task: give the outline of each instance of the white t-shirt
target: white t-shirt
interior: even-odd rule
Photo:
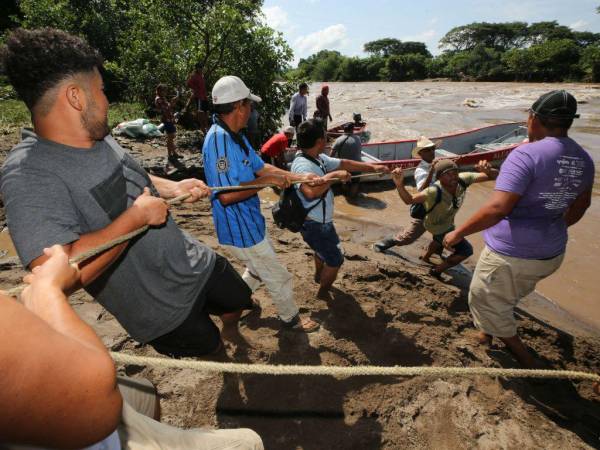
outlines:
[[[418,190],[420,190],[424,183],[427,177],[431,167],[431,164],[426,162],[425,160],[421,160],[421,161],[415,170],[414,175],[415,183]],[[431,178],[430,185],[435,181],[435,174]]]

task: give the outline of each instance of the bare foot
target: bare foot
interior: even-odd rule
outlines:
[[[594,382],[593,386],[593,390],[595,394],[600,395],[600,382]]]
[[[226,324],[222,327],[221,334],[222,338],[230,342],[237,342],[241,336],[238,328],[237,324]]]
[[[223,322],[224,327],[231,326],[236,326],[237,328],[237,324],[241,316],[242,312],[242,310],[238,311],[234,311],[236,312],[222,314],[220,317],[222,322]]]
[[[320,324],[313,320],[308,317],[298,316],[289,323],[283,322],[282,328],[287,330],[296,331],[301,331],[306,333],[310,333],[316,331],[320,328]]]
[[[477,333],[476,338],[479,344],[482,345],[490,346],[491,345],[493,341],[493,337],[491,335],[487,334],[482,331],[481,331]]]
[[[302,328],[304,332],[308,333],[316,331],[320,328],[320,324],[317,322],[307,317],[305,317],[300,319],[300,325]]]
[[[319,289],[316,296],[318,299],[327,301],[332,299],[329,289],[321,288],[319,288]]]
[[[427,264],[432,264],[432,263],[429,257],[425,257],[427,256],[424,254],[418,257],[419,259]]]

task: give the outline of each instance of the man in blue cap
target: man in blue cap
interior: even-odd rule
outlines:
[[[511,152],[501,167],[493,195],[487,203],[462,225],[445,237],[444,244],[448,249],[471,234],[484,230],[485,247],[476,266],[469,292],[469,304],[476,327],[480,330],[479,341],[489,344],[494,336],[506,344],[524,367],[537,367],[540,363],[534,359],[517,335],[517,327],[513,312],[519,300],[535,290],[536,284],[556,271],[562,263],[567,243],[567,228],[580,220],[590,205],[594,176],[594,164],[589,154],[567,134],[577,114],[577,100],[565,90],[555,90],[542,95],[529,109],[528,126],[529,143],[522,145]]]

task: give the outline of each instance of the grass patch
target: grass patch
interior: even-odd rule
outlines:
[[[108,117],[108,122],[111,129],[121,122],[134,120],[140,118],[147,118],[146,107],[140,103],[112,103],[109,108]]]
[[[30,113],[25,105],[22,101],[13,99],[8,99],[4,100],[0,100],[0,134],[5,134],[16,128],[20,128],[25,126],[31,127]],[[138,103],[114,103],[110,105],[108,115],[108,122],[111,129],[119,123],[125,121],[147,117],[145,105]]]
[[[30,112],[22,101],[11,99],[6,100],[0,100],[0,129],[2,132],[11,130],[12,129],[26,126],[31,127]]]

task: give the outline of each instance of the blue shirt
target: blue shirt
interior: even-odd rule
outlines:
[[[341,163],[340,159],[330,157],[324,154],[320,154],[318,158],[322,164],[323,168],[306,158],[299,152],[296,156],[292,164],[291,171],[294,173],[313,173],[319,176],[323,176],[327,173],[337,170]],[[333,217],[334,195],[330,188],[323,200],[326,204],[324,209],[322,203],[313,208],[309,213],[307,217],[308,219],[322,223],[333,222]],[[321,199],[307,199],[302,193],[300,189],[300,185],[296,185],[297,187],[299,196],[305,208],[309,208],[316,204]]]
[[[238,185],[243,182],[250,182],[256,179],[255,173],[259,171],[264,167],[264,163],[252,148],[245,136],[241,137],[250,151],[247,156],[242,147],[222,128],[215,123],[210,129],[205,139],[202,150],[203,154],[205,176],[209,187]],[[260,201],[257,194],[243,201],[223,206],[217,198],[218,193],[213,193],[211,198],[214,224],[220,244],[244,248],[251,247],[261,242],[265,237],[265,220],[260,209]]]

